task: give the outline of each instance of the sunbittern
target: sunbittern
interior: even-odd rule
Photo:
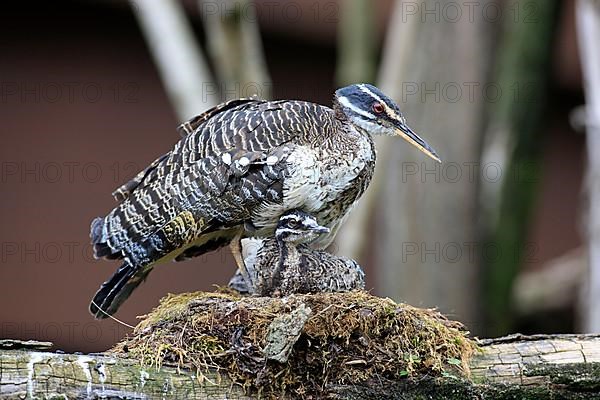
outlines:
[[[296,293],[341,292],[356,289],[364,289],[365,283],[363,270],[354,260],[333,255],[322,250],[316,250],[308,245],[322,234],[329,234],[329,229],[318,224],[314,217],[302,211],[292,210],[281,216],[274,237],[263,239],[242,239],[242,251],[245,267],[251,282],[246,282],[239,270],[231,280],[229,286],[241,292],[265,296],[277,293],[282,296]]]
[[[435,151],[410,128],[396,104],[376,87],[366,84],[356,84],[336,90],[332,108],[304,101],[241,99],[224,103],[181,125],[178,130],[185,136],[169,151],[112,194],[121,202],[106,217],[94,219],[91,226],[91,238],[96,258],[123,259],[123,264],[111,278],[100,287],[89,309],[99,319],[114,313],[157,263],[170,259],[181,260],[203,254],[229,244],[241,272],[248,278],[240,252],[240,239],[246,237],[268,237],[273,235],[281,215],[289,210],[298,209],[313,215],[320,225],[328,228],[330,232],[321,234],[312,244],[314,248],[323,248],[330,244],[349,211],[368,186],[374,171],[376,154],[372,135],[400,136],[432,158],[440,161]]]

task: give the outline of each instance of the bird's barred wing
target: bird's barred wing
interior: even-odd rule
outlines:
[[[260,101],[255,98],[243,98],[228,101],[220,104],[193,118],[181,124],[176,128],[181,137],[184,138],[193,133],[205,122],[216,115],[244,104]],[[140,185],[145,181],[152,181],[154,177],[152,174],[156,173],[159,166],[169,155],[168,153],[161,156],[154,161],[147,167],[130,180],[115,190],[112,194],[116,201],[123,201]]]
[[[252,212],[260,203],[268,203],[274,204],[282,202],[282,182],[285,172],[285,155],[290,147],[283,148],[279,147],[268,153],[237,151],[225,153],[215,162],[211,169],[210,165],[194,178],[188,180],[183,186],[187,188],[186,201],[189,208],[195,216],[201,216],[204,226],[196,225],[197,234],[203,234],[210,238],[200,244],[192,246],[176,257],[177,261],[197,256],[220,247],[229,243],[233,235],[228,230],[249,220]],[[268,161],[269,157],[277,157],[280,162],[274,163]],[[195,182],[202,182],[199,186],[194,188]],[[209,235],[216,230],[218,235]]]
[[[198,255],[225,245],[231,240],[232,233],[227,231],[249,218],[251,210],[261,202],[280,202],[282,189],[280,180],[283,176],[284,162],[268,165],[265,158],[257,158],[256,152],[239,152],[227,153],[228,157],[218,156],[207,157],[185,167],[172,167],[166,179],[156,179],[143,187],[139,187],[106,217],[95,222],[92,231],[98,233],[98,238],[92,235],[96,256],[111,258],[127,256],[133,264],[141,265],[155,261],[192,243],[200,235],[220,230],[223,234],[208,238],[205,242],[174,255],[179,260]],[[248,164],[238,161],[244,158],[251,160]],[[228,163],[229,156],[233,160]]]
[[[177,130],[181,137],[184,138],[189,135],[192,134],[205,122],[216,115],[225,111],[232,109],[241,105],[253,102],[262,102],[254,97],[252,98],[244,98],[232,100],[222,103],[214,107],[199,115],[194,117],[178,126]]]
[[[331,125],[333,117],[329,109],[308,103],[248,101],[215,114],[198,125],[195,132],[183,138],[171,151],[151,165],[127,190],[128,194],[119,205],[105,217],[94,220],[91,234],[96,257],[121,258],[126,255],[131,262],[144,264],[158,260],[189,244],[199,236],[220,230],[226,231],[243,223],[257,206],[266,202],[280,202],[283,185],[286,152],[306,140],[307,131],[318,129],[321,133]],[[210,240],[219,239],[218,234]]]
[[[167,153],[154,160],[150,165],[140,172],[133,178],[115,190],[112,194],[116,201],[122,201],[129,197],[134,190],[147,179],[152,181],[152,176],[156,171],[157,168],[160,164],[163,161],[170,155]]]

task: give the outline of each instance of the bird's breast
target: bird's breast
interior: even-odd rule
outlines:
[[[341,220],[364,191],[372,176],[375,159],[375,153],[372,140],[365,135],[357,134],[353,137],[345,137],[343,141],[331,141],[319,146],[299,145],[294,147],[285,160],[286,165],[281,203],[266,204],[255,213],[252,224],[265,230],[274,229],[280,215],[289,210],[301,209],[316,216],[320,224],[330,227],[333,231],[316,242],[326,245],[332,241]]]

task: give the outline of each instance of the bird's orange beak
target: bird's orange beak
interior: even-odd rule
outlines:
[[[421,151],[439,163],[441,163],[441,160],[434,149],[424,140],[417,135],[407,124],[403,122],[396,123],[395,135],[401,137],[413,145]]]

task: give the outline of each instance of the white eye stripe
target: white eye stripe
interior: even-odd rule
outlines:
[[[387,106],[386,102],[382,100],[379,96],[372,92],[366,85],[362,84],[361,84],[357,86],[365,93],[376,99],[378,101],[384,105]]]
[[[306,233],[303,231],[294,229],[286,228],[278,228],[276,232],[277,235],[286,234],[299,234]]]
[[[303,218],[299,217],[295,215],[285,215],[287,216],[282,216],[280,219],[281,222],[290,223],[295,223],[301,226],[301,227],[310,228],[318,225],[316,219],[307,217]]]
[[[343,96],[342,96],[338,98],[338,100],[343,106],[348,108],[355,112],[356,113],[361,115],[369,119],[374,119],[374,116],[357,107],[350,102],[347,97]]]
[[[298,220],[298,216],[294,215],[285,215],[280,217],[281,220],[290,220],[288,219]]]

